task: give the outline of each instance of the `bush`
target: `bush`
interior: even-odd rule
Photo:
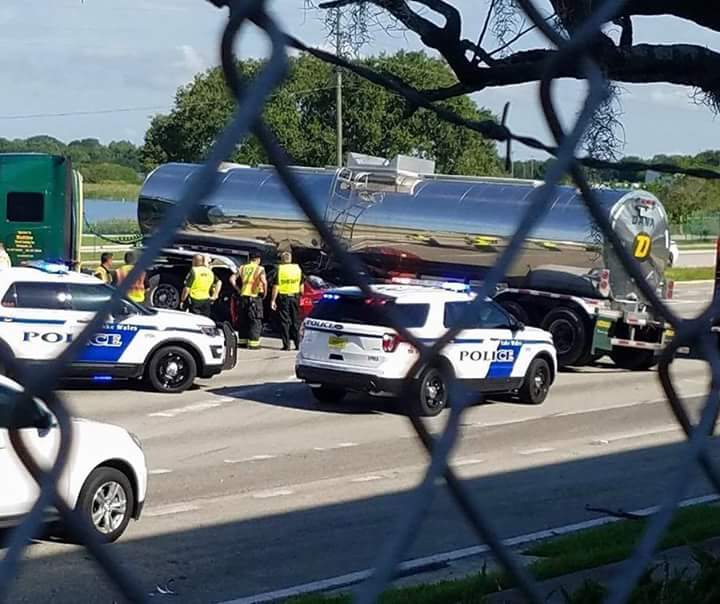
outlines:
[[[96,222],[91,224],[89,229],[85,229],[85,234],[91,234],[96,233],[105,235],[128,234],[136,235],[140,233],[139,226],[136,220],[115,218]]]
[[[85,182],[91,183],[114,182],[132,183],[133,184],[139,183],[139,178],[137,173],[131,168],[117,164],[111,163],[98,163],[96,164],[78,164],[77,168],[82,175]]]

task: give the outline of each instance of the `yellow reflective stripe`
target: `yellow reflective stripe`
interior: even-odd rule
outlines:
[[[260,265],[248,264],[241,267],[241,279],[242,283],[241,292],[240,292],[242,296],[256,296],[258,293],[258,289],[256,286],[257,276],[260,270]]]

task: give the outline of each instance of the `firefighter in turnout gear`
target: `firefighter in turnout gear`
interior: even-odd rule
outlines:
[[[130,287],[127,294],[128,298],[133,301],[141,304],[145,302],[146,293],[145,280],[147,275],[143,272],[138,278]],[[116,270],[116,278],[118,287],[124,281],[132,270],[136,261],[136,254],[132,251],[127,251],[124,256],[125,264]]]
[[[294,345],[297,351],[299,348],[299,313],[298,300],[302,283],[302,272],[299,265],[292,263],[291,253],[286,251],[281,254],[281,263],[278,267],[277,274],[272,289],[271,309],[278,312],[280,322],[283,350],[290,350],[290,340]]]
[[[260,253],[254,252],[250,254],[249,262],[241,267],[238,272],[229,279],[239,294],[239,318],[240,324],[238,332],[238,341],[240,346],[252,349],[259,349],[263,323],[263,300],[267,292],[267,281],[265,270],[260,263]]]
[[[198,254],[193,257],[192,263],[192,267],[185,280],[184,286],[181,296],[181,308],[185,305],[189,298],[189,303],[188,308],[190,312],[210,317],[213,303],[218,297],[221,285],[220,281],[209,267],[207,259],[204,255]]]

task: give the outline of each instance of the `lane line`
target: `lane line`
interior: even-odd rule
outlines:
[[[148,471],[149,475],[156,475],[167,474],[173,472],[173,470],[172,469],[162,468],[157,468],[159,469],[155,469]]]
[[[450,463],[454,467],[459,467],[478,464],[485,463],[485,459],[471,458],[464,459],[459,459]]]
[[[264,499],[282,496],[293,495],[294,491],[288,488],[279,488],[276,489],[254,493],[251,496],[256,499]]]
[[[274,459],[278,456],[261,454],[245,458],[235,459],[225,459],[223,463],[231,464],[251,462],[262,461]]]
[[[344,442],[336,445],[332,445],[324,447],[314,447],[313,450],[320,452],[333,450],[340,449],[349,448],[358,446],[358,444],[353,442]]]
[[[342,588],[357,584],[371,576],[373,570],[363,570],[334,577],[302,584],[287,588],[221,602],[217,604],[262,604],[290,598],[296,596]],[[503,540],[506,546],[518,546],[553,537],[576,532],[581,530],[618,522],[623,519],[612,516],[605,516],[599,518],[526,534]],[[439,563],[446,563],[493,552],[487,545],[478,545],[405,561],[399,565],[399,571],[420,571],[427,567],[433,568]],[[679,505],[683,507],[714,502],[720,500],[720,495],[715,494],[685,499]],[[658,510],[657,505],[630,512],[639,515],[649,515]]]
[[[234,401],[235,399],[228,397],[221,397],[223,398],[209,400],[191,404],[181,407],[174,408],[163,411],[155,412],[147,414],[150,417],[156,417],[171,418],[189,413],[199,412],[218,407],[225,403]]]
[[[607,444],[619,441],[645,437],[665,434],[673,432],[682,432],[682,428],[679,426],[671,426],[649,431],[638,431],[606,436],[595,439],[590,442],[593,444]]]
[[[523,450],[518,451],[518,454],[525,456],[546,453],[551,452],[557,450],[553,447],[540,447],[536,448]]]
[[[192,511],[200,509],[197,505],[190,503],[180,503],[176,504],[170,504],[165,506],[161,506],[147,510],[142,515],[146,517],[156,517]]]
[[[384,476],[376,475],[368,475],[370,476],[365,476],[354,478],[349,481],[352,483],[363,483],[378,480],[382,480]]]

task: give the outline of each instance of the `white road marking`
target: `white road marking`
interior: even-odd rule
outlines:
[[[171,418],[189,413],[199,412],[218,407],[225,403],[235,401],[236,399],[229,397],[222,397],[214,399],[191,404],[181,407],[170,409],[164,411],[149,413],[148,417],[160,417]]]
[[[345,443],[340,443],[336,445],[333,445],[325,447],[314,447],[313,450],[319,452],[352,447],[358,446],[358,444],[353,442],[343,442]]]
[[[351,479],[350,482],[355,483],[361,483],[384,479],[383,478],[383,476],[375,475],[370,475],[368,476],[364,476]]]
[[[151,475],[158,475],[171,473],[173,470],[165,468],[157,468],[159,469],[154,469],[147,472]]]
[[[294,493],[294,491],[288,488],[279,488],[276,489],[254,493],[251,496],[256,499],[263,499],[290,495]]]
[[[682,432],[682,428],[678,425],[655,430],[637,431],[607,436],[593,440],[591,444],[607,444],[619,441],[665,434],[673,432]]]
[[[142,516],[149,517],[155,517],[180,513],[192,511],[200,509],[197,505],[190,503],[180,503],[176,504],[172,504],[149,509],[144,512]]]
[[[301,595],[338,589],[356,584],[366,579],[372,574],[373,570],[363,570],[347,574],[303,584],[288,588],[220,602],[219,604],[260,604],[282,600]],[[612,516],[605,516],[599,518],[518,536],[502,541],[507,547],[517,546],[556,536],[572,533],[582,530],[617,522],[622,519]],[[399,565],[401,571],[421,570],[426,567],[440,563],[445,563],[492,552],[488,545],[479,545],[405,561]],[[720,500],[720,495],[713,494],[685,500],[679,504],[681,508]],[[629,513],[640,515],[648,515],[657,511],[657,505]]]
[[[551,452],[556,450],[552,447],[538,447],[540,448],[529,449],[517,451],[521,455],[526,456]]]
[[[259,455],[255,455],[250,457],[238,459],[225,459],[224,463],[232,464],[249,462],[262,461],[271,459],[275,459],[277,457],[274,455],[266,455],[263,454]]]
[[[485,463],[485,460],[476,458],[468,458],[464,459],[459,459],[450,463],[454,467],[458,467],[477,464]]]

